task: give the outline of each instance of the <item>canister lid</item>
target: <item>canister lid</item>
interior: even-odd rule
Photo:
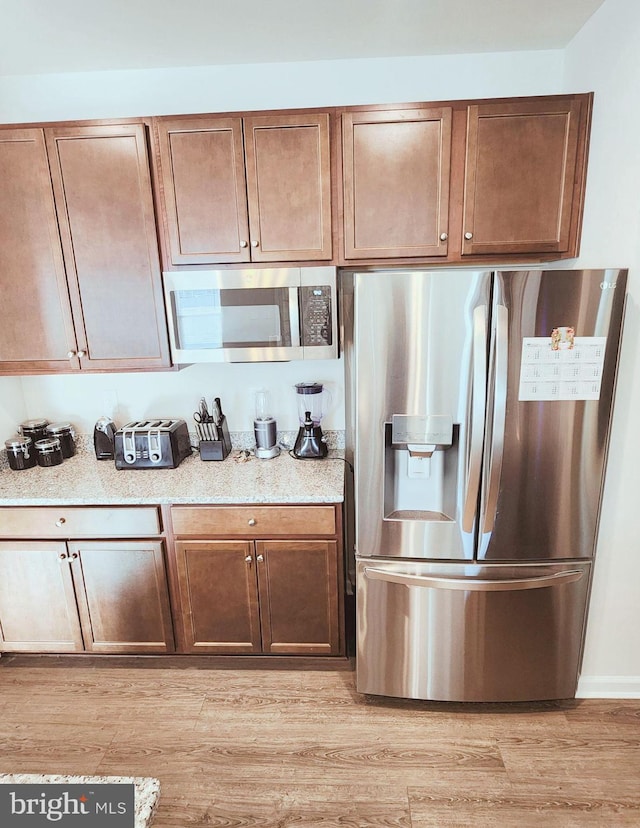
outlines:
[[[35,446],[38,451],[42,453],[49,453],[55,451],[61,447],[60,440],[56,437],[40,439],[35,442]]]
[[[30,436],[24,436],[20,434],[15,434],[8,438],[5,442],[5,447],[8,449],[21,449],[25,447],[29,447],[32,443],[32,440]]]
[[[58,434],[66,431],[70,431],[72,427],[70,423],[60,422],[58,423],[48,424],[46,431],[52,434]]]
[[[40,429],[44,428],[48,425],[49,421],[44,418],[32,419],[25,421],[20,424],[20,430],[29,429],[29,430],[36,429]]]

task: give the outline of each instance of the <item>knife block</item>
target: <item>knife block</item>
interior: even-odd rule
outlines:
[[[220,461],[225,459],[231,451],[231,441],[227,423],[226,416],[222,416],[221,426],[218,426],[219,432],[222,436],[222,439],[216,440],[200,440],[198,446],[201,460],[206,461],[214,460],[215,461]]]

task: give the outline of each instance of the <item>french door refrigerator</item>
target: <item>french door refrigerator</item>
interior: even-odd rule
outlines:
[[[479,701],[517,701],[574,697],[577,686],[604,473],[627,278],[624,270],[514,270],[506,271],[419,271],[342,273],[344,344],[347,379],[347,454],[354,468],[357,689],[361,693],[434,700]]]

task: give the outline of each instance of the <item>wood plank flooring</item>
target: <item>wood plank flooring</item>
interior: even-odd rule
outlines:
[[[590,701],[501,705],[469,705],[416,702],[358,696],[353,671],[229,670],[101,666],[95,662],[50,661],[6,656],[0,660],[0,772],[157,776],[162,790],[155,828],[185,828],[196,826],[283,828],[448,828],[454,826],[543,826],[549,828],[640,826],[640,701]]]

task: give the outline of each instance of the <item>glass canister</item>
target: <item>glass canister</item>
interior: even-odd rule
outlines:
[[[76,453],[75,440],[75,433],[71,424],[62,422],[47,425],[47,437],[57,437],[60,442],[63,458],[70,458]]]
[[[24,436],[20,434],[16,434],[5,441],[6,452],[9,465],[12,470],[22,470],[34,467],[37,461],[32,439]]]
[[[49,467],[58,465],[63,462],[63,456],[60,441],[57,437],[48,437],[43,439],[36,441],[35,445],[38,465],[44,467]]]
[[[33,419],[25,421],[20,424],[18,429],[19,433],[26,437],[30,437],[34,444],[39,440],[47,437],[47,428],[49,421],[43,418]]]

